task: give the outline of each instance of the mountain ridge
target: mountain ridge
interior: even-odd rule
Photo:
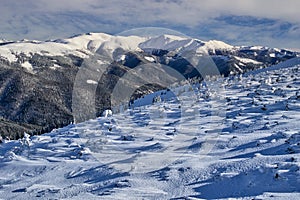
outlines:
[[[271,49],[278,52],[283,51],[291,51],[287,49],[270,48],[263,46],[233,46],[221,41],[216,40],[202,41],[198,39],[183,36],[161,35],[154,37],[126,36],[116,36],[103,33],[87,33],[84,34],[73,36],[66,39],[59,39],[43,41],[30,40],[10,41],[2,40],[0,50],[2,57],[6,56],[11,61],[15,61],[14,52],[19,53],[39,53],[42,55],[52,55],[56,56],[71,53],[85,58],[89,52],[94,53],[97,49],[105,47],[114,50],[114,48],[122,48],[129,51],[149,49],[149,48],[174,51],[178,48],[190,46],[190,50],[197,51],[197,48],[205,46],[207,50],[224,49],[230,50],[231,49],[239,49],[252,48],[252,50],[257,49]],[[297,52],[298,56],[299,52]]]
[[[155,37],[121,36],[114,36],[103,33],[88,33],[64,39],[45,41],[24,40],[15,42],[5,41],[0,44],[0,116],[9,121],[12,128],[0,130],[3,137],[18,138],[26,129],[31,134],[37,134],[48,132],[54,128],[65,126],[74,121],[72,113],[72,93],[77,74],[90,61],[98,63],[107,63],[106,70],[102,77],[98,77],[98,80],[86,80],[88,84],[98,83],[96,88],[95,103],[96,116],[100,116],[103,110],[111,108],[111,95],[120,78],[134,68],[144,65],[151,65],[156,70],[160,71],[160,65],[167,66],[177,71],[185,78],[201,77],[189,55],[201,56],[206,55],[219,70],[221,75],[228,76],[232,74],[245,73],[252,70],[266,67],[280,63],[293,58],[299,57],[299,53],[287,50],[255,46],[232,46],[220,41],[210,41],[206,42],[196,39],[181,36],[163,35]],[[141,88],[132,95],[133,99],[163,88],[158,85],[148,85]],[[14,132],[9,130],[16,130],[13,126],[13,122],[24,124],[24,128]],[[97,70],[103,71],[101,64],[89,72],[97,74]],[[130,81],[125,84],[130,86]],[[161,74],[165,73],[162,69]],[[30,129],[27,127],[35,127]]]

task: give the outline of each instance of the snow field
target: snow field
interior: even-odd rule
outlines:
[[[300,114],[300,66],[296,65],[291,67],[283,67],[242,76],[236,76],[194,85],[194,91],[181,86],[171,92],[165,91],[165,96],[158,92],[135,101],[135,107],[110,117],[101,117],[78,124],[73,124],[40,136],[27,137],[18,141],[5,141],[0,146],[0,194],[3,199],[147,199],[297,199],[300,194],[300,128],[299,124]],[[222,93],[218,93],[211,88],[213,84],[223,87]],[[160,101],[152,103],[153,97],[162,95]],[[196,100],[190,97],[196,95]]]

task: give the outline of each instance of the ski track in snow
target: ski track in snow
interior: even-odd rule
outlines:
[[[102,117],[82,123],[61,128],[44,135],[28,137],[18,141],[6,141],[0,145],[0,199],[169,199],[227,199],[231,198],[242,199],[299,199],[300,193],[300,114],[300,66],[278,68],[273,70],[222,79],[215,82],[224,87],[224,98],[216,98],[213,90],[201,84],[194,84],[195,92],[188,86],[182,86],[172,90],[173,94],[182,96],[180,103],[170,92],[152,94],[136,101],[134,108],[107,118]],[[213,139],[215,143],[208,153],[202,151]],[[152,104],[151,99],[161,94],[161,101]],[[225,116],[213,116],[225,109]],[[190,98],[196,92],[197,102]],[[189,106],[182,105],[182,101]],[[214,84],[213,80],[208,85]]]

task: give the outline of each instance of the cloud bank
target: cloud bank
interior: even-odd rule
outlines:
[[[128,29],[151,26],[170,28],[188,35],[205,40],[210,39],[216,39],[235,44],[253,45],[258,44],[276,47],[300,48],[300,12],[298,11],[300,6],[300,1],[292,0],[242,0],[135,0],[129,0],[125,1],[117,0],[71,0],[25,0],[21,1],[17,0],[0,0],[0,38],[13,39],[21,39],[25,38],[43,40],[64,37],[87,32],[103,32],[114,34]]]

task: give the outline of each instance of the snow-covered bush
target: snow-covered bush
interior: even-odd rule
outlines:
[[[28,148],[32,145],[30,137],[30,135],[26,133],[24,133],[24,137],[20,140],[20,142],[23,147],[27,147]]]
[[[103,111],[102,116],[105,117],[111,117],[113,115],[112,110],[108,109],[108,110]]]

